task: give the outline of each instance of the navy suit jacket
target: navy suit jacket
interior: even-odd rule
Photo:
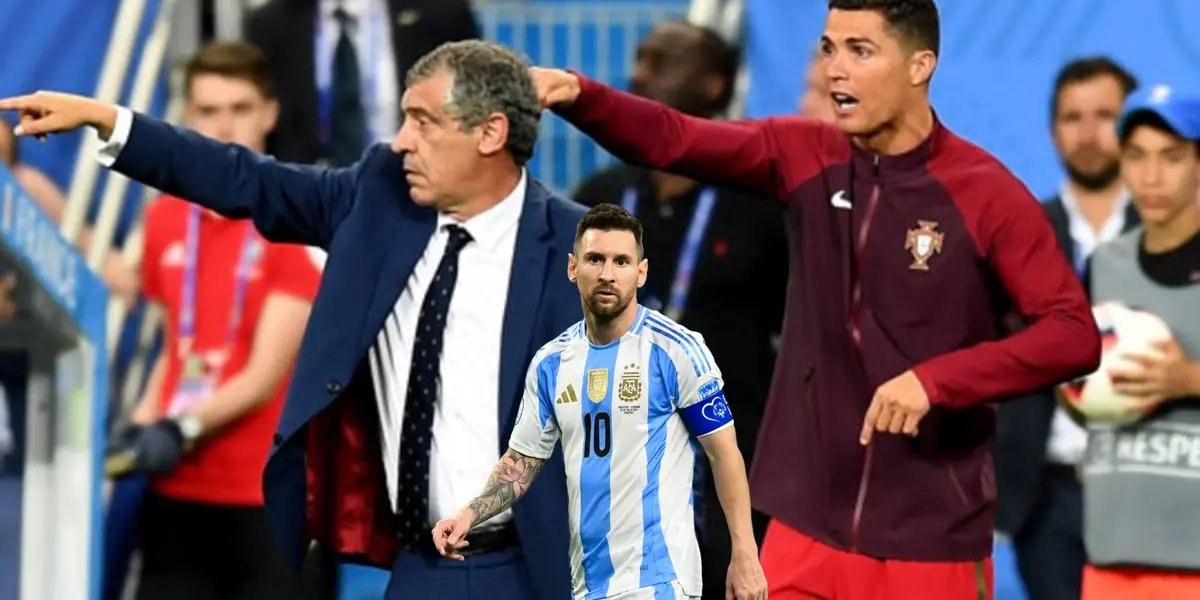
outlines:
[[[268,240],[317,246],[329,251],[323,278],[306,330],[264,478],[266,510],[280,545],[297,566],[312,541],[388,569],[398,550],[383,474],[374,392],[365,358],[435,229],[436,211],[416,205],[409,196],[400,156],[381,144],[369,149],[357,165],[335,170],[281,163],[238,146],[222,144],[142,115],[135,116],[129,138],[112,168],[132,178],[232,218],[250,218]],[[502,333],[499,410],[500,453],[506,449],[522,394],[525,370],[537,349],[583,317],[578,291],[564,273],[583,206],[558,198],[530,178],[518,231]],[[569,593],[567,494],[561,451],[544,465],[538,482],[514,508],[516,524],[540,600],[556,600]]]

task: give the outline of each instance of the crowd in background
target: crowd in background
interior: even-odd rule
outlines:
[[[137,598],[233,598],[308,597],[274,551],[262,509],[261,479],[292,366],[320,277],[324,254],[312,248],[267,242],[247,222],[231,220],[164,196],[148,206],[141,264],[135,270],[113,251],[100,274],[114,293],[160,305],[164,310],[163,344],[134,411],[114,418],[113,436],[119,438],[132,427],[161,430],[142,443],[157,460],[143,466],[155,475],[143,511]],[[391,143],[404,116],[398,111],[407,73],[419,58],[444,42],[480,36],[468,2],[423,0],[413,3],[321,0],[310,4],[273,0],[249,15],[244,42],[216,42],[201,49],[185,67],[183,124],[203,135],[295,162],[335,166],[352,165],[373,142]],[[682,324],[702,334],[722,371],[738,424],[739,444],[749,465],[771,380],[788,275],[784,213],[778,205],[665,173],[621,164],[589,175],[571,194],[580,204],[616,203],[635,214],[645,226],[645,253],[655,267],[638,299],[653,310],[677,310]],[[1003,404],[995,449],[999,530],[1013,541],[1021,577],[1031,600],[1079,599],[1085,565],[1083,487],[1079,474],[1088,435],[1047,393]],[[1056,196],[1044,199],[1047,214],[1082,278],[1090,253],[1140,224],[1139,214],[1121,174],[1117,124],[1127,97],[1139,90],[1138,77],[1107,57],[1082,57],[1063,66],[1047,104],[1053,119],[1050,137],[1068,174]],[[740,50],[709,29],[673,20],[659,24],[638,45],[628,90],[697,117],[719,118],[729,108],[740,63]],[[722,599],[731,543],[710,477],[697,476],[697,525],[704,557],[705,598]],[[60,221],[66,201],[58,185],[23,161],[10,123],[0,123],[0,162],[52,220]],[[834,109],[816,56],[796,110],[811,117],[830,121]],[[336,588],[333,556],[308,566],[326,591]],[[0,319],[11,318],[12,276],[0,278]],[[0,402],[0,460],[12,444],[4,404]],[[689,266],[690,293],[683,299],[673,293],[681,264]],[[756,536],[761,541],[767,517],[755,513]],[[187,408],[194,419],[183,423],[171,417]],[[419,28],[408,23],[414,13],[421,13]]]

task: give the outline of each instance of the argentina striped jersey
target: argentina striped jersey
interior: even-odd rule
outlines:
[[[596,600],[675,581],[687,596],[701,596],[700,553],[695,535],[692,490],[695,456],[691,436],[701,437],[732,425],[732,418],[723,395],[721,374],[701,336],[684,328],[657,312],[641,307],[631,329],[618,340],[602,347],[591,344],[585,335],[585,324],[580,322],[540,349],[529,368],[524,396],[510,443],[511,449],[528,456],[546,459],[561,436],[567,473],[571,533],[570,558],[575,600]]]

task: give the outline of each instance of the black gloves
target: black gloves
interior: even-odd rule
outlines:
[[[183,454],[184,440],[179,424],[173,419],[163,419],[149,426],[131,425],[115,435],[110,445],[106,460],[105,468],[107,476],[118,477],[139,473],[153,475],[169,472],[177,466]]]

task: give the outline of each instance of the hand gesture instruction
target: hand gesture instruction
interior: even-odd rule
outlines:
[[[868,446],[876,432],[907,435],[915,437],[918,433],[918,426],[921,420],[930,411],[930,400],[922,384],[913,371],[909,370],[882,384],[876,391],[865,417],[860,437],[860,443],[864,446]]]
[[[43,138],[49,134],[72,131],[84,126],[91,126],[97,129],[101,139],[106,139],[110,136],[116,121],[117,110],[115,106],[88,97],[56,92],[40,91],[29,95],[0,99],[0,111],[16,111],[18,115],[18,122],[14,130],[15,135]]]

